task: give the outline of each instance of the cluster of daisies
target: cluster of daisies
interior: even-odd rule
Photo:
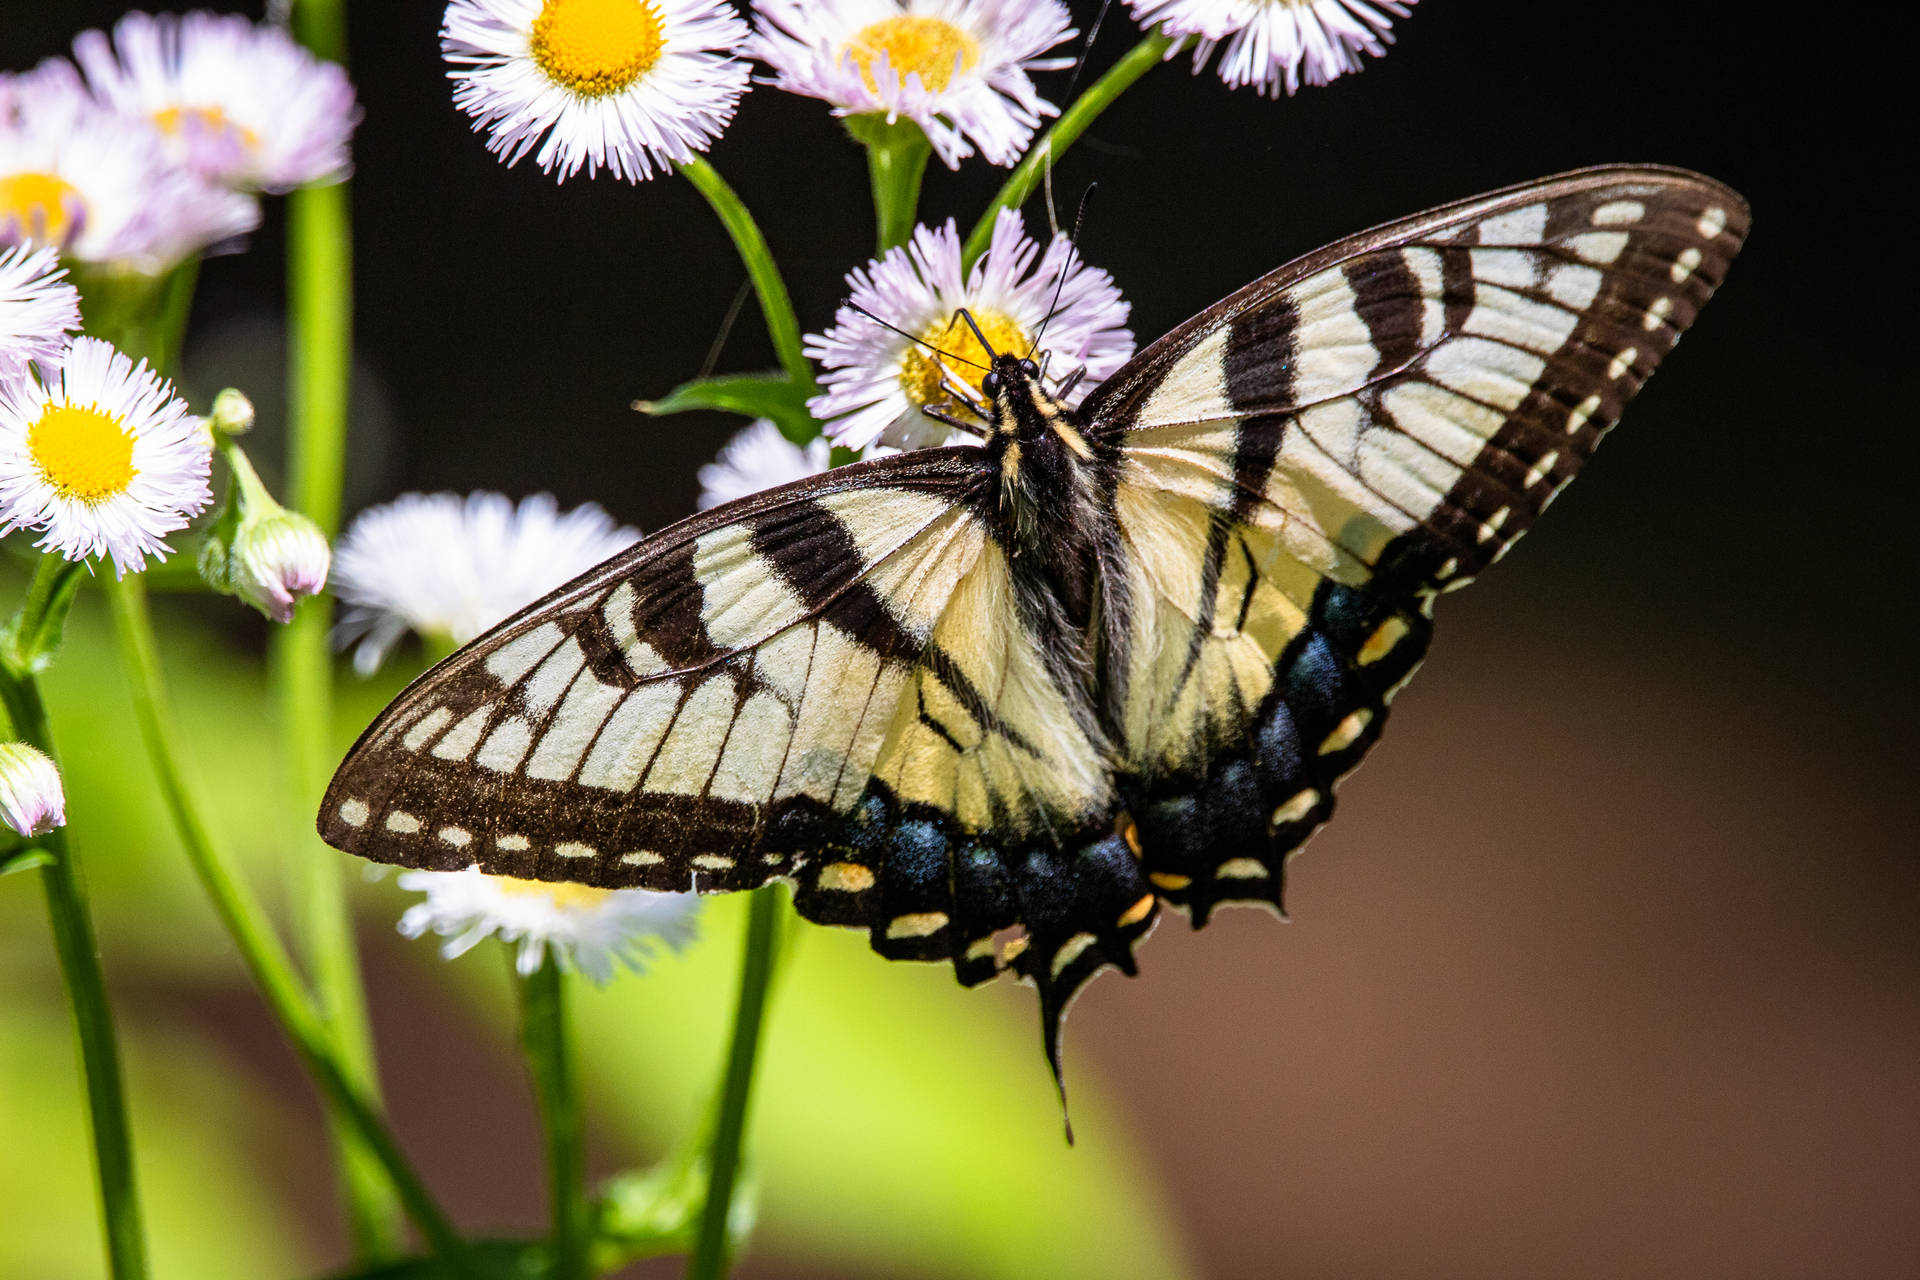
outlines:
[[[212,504],[209,482],[213,435],[155,371],[94,337],[80,337],[78,278],[90,294],[133,294],[204,253],[232,247],[260,222],[258,195],[343,177],[356,113],[352,88],[339,68],[315,60],[278,29],[237,17],[195,13],[182,18],[130,13],[109,33],[91,30],[75,39],[73,59],[51,58],[26,73],[0,75],[0,284],[0,532],[36,530],[39,549],[74,560],[108,558],[119,575],[167,555],[166,538]]]
[[[44,555],[136,573],[169,553],[167,539],[212,505],[211,465],[217,439],[251,425],[251,405],[229,392],[207,417],[197,416],[158,372],[97,337],[82,336],[82,288],[88,293],[89,315],[153,295],[170,273],[207,252],[233,247],[260,222],[259,195],[344,176],[356,114],[353,90],[339,68],[315,61],[282,32],[236,16],[155,17],[132,12],[110,33],[89,30],[75,40],[72,59],[52,58],[24,73],[0,73],[0,536],[29,530]],[[328,548],[316,529],[274,505],[236,450],[232,455],[262,499],[233,510],[220,559],[202,558],[218,584],[285,621],[296,596],[316,593],[325,579]],[[0,743],[0,822],[28,839],[65,823],[65,799],[54,762],[25,743]]]
[[[912,120],[950,168],[972,154],[998,165],[1013,165],[1056,106],[1040,96],[1031,75],[1072,65],[1069,43],[1077,34],[1060,0],[751,0],[752,28],[723,0],[452,0],[441,32],[458,103],[490,134],[489,146],[512,163],[533,151],[543,170],[644,180],[709,148],[729,122],[759,62],[766,85],[827,102],[836,116]],[[1137,23],[1173,38],[1169,56],[1191,47],[1197,72],[1214,57],[1223,82],[1271,94],[1321,84],[1359,68],[1361,54],[1379,55],[1391,39],[1391,19],[1406,16],[1415,0],[1125,0]]]

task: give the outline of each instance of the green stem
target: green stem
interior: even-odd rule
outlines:
[[[53,553],[40,556],[26,598],[17,614],[4,628],[4,643],[0,645],[0,663],[17,678],[39,673],[51,660],[63,639],[65,623],[74,597],[87,572],[85,564]]]
[[[722,1090],[719,1113],[710,1150],[708,1187],[687,1272],[688,1280],[721,1280],[730,1265],[728,1223],[740,1162],[754,1067],[772,977],[781,904],[778,891],[770,887],[752,893],[744,945],[740,992]]]
[[[141,1219],[120,1058],[82,872],[64,826],[37,838],[38,846],[51,857],[41,869],[55,946],[71,1007],[88,1102],[88,1113],[109,1264],[113,1280],[138,1280],[148,1274],[145,1237]],[[55,755],[46,711],[33,675],[0,675],[0,685],[15,734],[51,757]]]
[[[529,1064],[547,1145],[552,1222],[551,1261],[544,1280],[587,1280],[591,1230],[585,1188],[583,1115],[579,1097],[577,1064],[566,1004],[567,979],[550,952],[536,971],[517,980],[521,1014],[521,1042]]]
[[[799,327],[788,292],[761,231],[738,196],[705,159],[696,157],[680,166],[680,170],[706,199],[733,240],[752,283],[778,358],[795,386],[811,388],[814,384],[811,366],[802,352]]]
[[[922,180],[932,148],[923,129],[911,120],[901,119],[889,123],[883,115],[869,114],[852,117],[847,122],[849,132],[867,149],[877,231],[877,256],[908,241],[915,223]]]
[[[1165,60],[1177,41],[1155,28],[1068,107],[1014,169],[970,233],[963,254],[963,266],[968,270],[988,247],[997,213],[1004,208],[1019,209],[1044,179],[1047,169],[1058,161],[1107,107],[1154,66]]]
[[[467,1247],[406,1160],[385,1125],[378,1103],[357,1081],[339,1057],[335,1038],[303,985],[286,950],[268,925],[265,910],[225,861],[203,817],[204,807],[185,776],[176,726],[162,676],[144,586],[137,576],[105,584],[140,730],[167,807],[193,869],[252,976],[330,1105],[374,1156],[407,1213],[435,1253],[461,1274],[476,1274]]]
[[[296,937],[326,1026],[335,1042],[339,1060],[364,1096],[379,1098],[374,1048],[341,859],[316,841],[304,816],[314,812],[332,769],[333,671],[328,639],[329,609],[325,604],[305,604],[288,625],[274,629],[270,651],[271,676],[284,746],[291,812],[298,824],[291,870],[298,906]],[[349,187],[341,183],[297,190],[288,201],[289,392],[288,505],[312,519],[331,540],[340,526],[352,347],[352,247]],[[400,1209],[373,1153],[353,1135],[353,1126],[335,1114],[330,1127],[356,1251],[363,1261],[393,1256],[401,1249]],[[317,57],[344,63],[347,51],[345,0],[298,0],[293,11],[294,33]]]

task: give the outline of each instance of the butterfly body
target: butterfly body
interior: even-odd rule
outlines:
[[[894,455],[749,497],[670,527],[534,605],[419,679],[368,730],[337,774],[319,815],[322,836],[343,849],[406,865],[658,889],[739,890],[782,879],[809,920],[864,928],[885,957],[948,962],[969,986],[1010,970],[1039,988],[1046,1048],[1057,1075],[1059,1022],[1072,995],[1104,965],[1135,971],[1134,949],[1167,906],[1201,926],[1225,902],[1280,907],[1284,863],[1331,814],[1335,787],[1376,741],[1392,698],[1427,653],[1434,601],[1502,556],[1574,473],[1718,283],[1748,224],[1741,198],[1716,182],[1680,170],[1623,166],[1565,174],[1434,210],[1345,240],[1269,274],[1154,343],[1073,408],[1023,359],[1003,352],[981,380],[982,444]]]

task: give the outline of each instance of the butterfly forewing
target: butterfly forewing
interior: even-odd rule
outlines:
[[[1122,445],[1115,505],[1133,583],[1124,747],[1145,864],[1160,890],[1202,919],[1214,900],[1279,901],[1281,860],[1331,814],[1332,787],[1378,736],[1391,695],[1425,653],[1432,594],[1464,584],[1512,545],[1573,475],[1718,284],[1748,225],[1744,201],[1717,182],[1672,169],[1611,168],[1566,175],[1435,210],[1340,242],[1271,274],[1161,339],[1089,398],[1087,413]]]

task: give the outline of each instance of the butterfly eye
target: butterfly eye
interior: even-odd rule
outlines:
[[[1039,369],[1036,363],[1030,359],[1023,358],[1018,363],[1019,370],[1028,377],[1038,377]]]
[[[998,373],[990,371],[981,378],[980,388],[983,394],[990,399],[997,397],[1000,390],[1002,381]]]

